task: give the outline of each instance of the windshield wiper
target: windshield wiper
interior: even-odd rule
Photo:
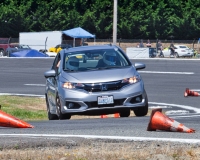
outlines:
[[[109,66],[109,68],[121,68],[123,66]]]
[[[100,70],[103,69],[108,69],[117,68],[121,68],[121,66],[109,66],[105,67],[102,67],[96,68]]]
[[[65,68],[64,71],[66,71],[75,72],[79,70],[72,70],[68,68]]]
[[[88,70],[97,70],[99,68],[90,67],[85,68]]]

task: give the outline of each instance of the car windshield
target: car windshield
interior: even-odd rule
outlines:
[[[74,52],[66,53],[65,58],[64,65],[63,67],[65,71],[79,71],[98,70],[106,69],[119,68],[126,67],[131,65],[131,64],[120,50],[116,49],[99,49],[97,50],[80,51]]]
[[[31,48],[27,45],[21,45],[21,48],[28,49],[29,49]]]
[[[189,47],[183,46],[179,46],[179,48],[187,48]]]

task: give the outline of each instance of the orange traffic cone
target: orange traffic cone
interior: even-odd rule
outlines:
[[[105,115],[101,115],[101,118],[109,118]]]
[[[10,115],[0,110],[0,126],[4,127],[8,127],[21,128],[33,128],[33,126],[25,122]]]
[[[184,95],[184,97],[191,96],[200,96],[200,94],[197,92],[189,90],[189,88],[186,88]]]
[[[182,124],[172,119],[161,113],[162,111],[162,109],[154,109],[151,114],[150,120],[149,124],[147,128],[147,131],[152,131],[161,130],[177,132],[194,133],[195,131],[194,129],[190,129],[186,127]]]
[[[119,118],[120,117],[119,113],[115,113],[114,116],[114,118]]]

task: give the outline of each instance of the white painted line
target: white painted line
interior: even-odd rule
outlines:
[[[191,91],[200,91],[200,89],[188,89]]]
[[[45,86],[45,84],[25,84],[23,85],[34,86]]]
[[[164,105],[164,106],[168,105],[181,108],[195,111],[196,113],[200,113],[200,109],[198,108],[196,108],[191,106],[179,105],[175,104],[163,103],[152,102],[148,102],[149,104],[158,105]]]
[[[135,141],[159,141],[172,142],[189,143],[200,143],[200,139],[185,139],[167,138],[160,138],[142,137],[134,137],[116,136],[105,136],[87,135],[71,135],[53,134],[0,134],[0,137],[25,137],[32,138],[39,137],[57,138],[69,138],[73,137],[78,138],[95,139],[113,139],[118,140]]]
[[[189,111],[185,110],[169,110],[171,111],[166,111],[165,114],[168,115],[174,115],[181,114],[182,115],[189,114]]]
[[[196,117],[200,117],[200,115],[188,115],[180,116],[182,115],[178,116],[171,116],[171,118],[185,118]]]
[[[139,71],[137,72],[146,73],[152,73],[165,74],[177,74],[190,75],[195,73],[193,72],[167,72],[153,71]]]
[[[10,93],[0,93],[0,97],[2,95],[8,95],[17,96],[21,96],[34,97],[39,97],[44,98],[44,95],[40,95],[30,94],[24,94]]]
[[[149,106],[149,108],[153,109],[160,108],[173,108],[170,106]]]
[[[9,57],[5,56],[2,58],[13,59],[43,59],[56,58],[54,57],[48,57],[50,56],[46,57],[48,56],[44,57]]]

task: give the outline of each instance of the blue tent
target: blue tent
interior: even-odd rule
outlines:
[[[10,57],[50,57],[46,54],[45,54],[33,49],[29,50],[25,50],[17,52],[10,53]]]
[[[75,39],[78,38],[94,38],[94,42],[95,40],[95,35],[92,34],[85,30],[80,27],[76,27],[78,28],[69,29],[69,30],[62,31],[62,33],[73,38],[74,39],[73,46],[75,46]]]
[[[74,28],[69,30],[66,30],[61,32],[73,38],[95,38],[95,35],[93,35],[87,31],[81,28],[82,27],[76,27],[78,28]]]

